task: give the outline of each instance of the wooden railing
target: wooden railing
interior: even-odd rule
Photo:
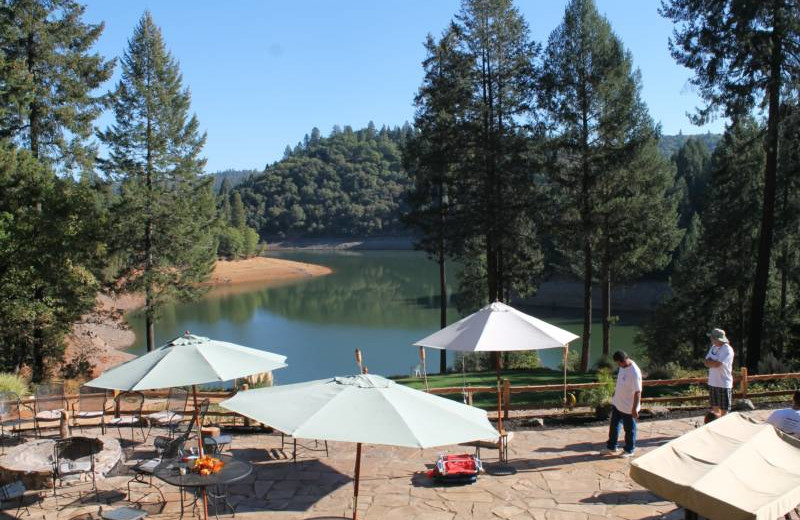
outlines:
[[[747,368],[742,368],[739,373],[734,375],[734,381],[737,385],[734,397],[739,398],[780,396],[793,394],[794,390],[785,390],[765,391],[754,393],[749,391],[749,384],[753,382],[775,381],[789,379],[800,379],[800,372],[758,375],[748,375]],[[510,410],[545,408],[552,408],[552,405],[539,406],[530,404],[516,405],[512,404],[512,395],[523,393],[556,392],[564,392],[564,384],[544,385],[519,385],[511,386],[509,380],[504,378],[501,382],[501,389],[504,406],[503,414],[507,419]],[[429,393],[441,395],[459,395],[466,394],[467,404],[473,405],[475,394],[484,393],[497,394],[497,386],[467,386],[465,387],[452,387],[430,388]],[[654,380],[643,380],[643,387],[664,386],[682,386],[707,383],[707,377],[694,377],[690,378]],[[708,400],[708,393],[698,394],[699,395],[676,396],[642,397],[642,403],[685,402]],[[584,390],[603,387],[606,383],[593,382],[595,383],[570,383],[566,385],[567,391],[578,390]],[[485,407],[489,409],[496,409],[493,405]]]
[[[733,377],[737,385],[734,394],[737,398],[782,396],[792,394],[795,390],[778,390],[755,392],[749,392],[749,383],[793,379],[800,379],[800,372],[759,375],[748,375],[747,368],[743,368]],[[499,389],[503,395],[504,410],[503,414],[507,419],[511,410],[546,408],[553,408],[552,403],[540,405],[528,404],[513,404],[512,399],[513,394],[554,392],[559,393],[564,391],[564,384],[538,385],[521,385],[511,386],[509,379],[503,378]],[[467,386],[465,387],[450,387],[430,388],[429,393],[440,395],[465,395],[467,404],[473,405],[475,394],[497,394],[498,386]],[[666,386],[682,386],[707,383],[707,377],[658,380],[643,380],[643,387]],[[643,397],[641,403],[687,402],[708,400],[707,392],[698,395]],[[240,419],[243,425],[251,425],[250,420],[234,412],[213,408],[207,411],[207,417],[214,417],[222,422],[235,425]],[[236,390],[229,391],[198,391],[198,399],[209,399],[213,405],[236,394]],[[145,413],[156,410],[158,405],[152,401],[168,397],[168,390],[144,391],[146,399]],[[582,390],[603,387],[607,383],[570,383],[566,385],[567,391]],[[79,398],[78,394],[65,395],[70,411]],[[23,404],[33,407],[34,397],[29,397],[22,400]],[[188,414],[192,412],[192,402],[190,397]],[[486,406],[487,409],[497,409],[492,406]],[[114,413],[109,408],[106,413]]]

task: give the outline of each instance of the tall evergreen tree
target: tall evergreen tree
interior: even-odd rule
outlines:
[[[781,115],[781,94],[784,89],[797,87],[793,80],[800,74],[800,3],[796,0],[773,0],[761,2],[743,2],[735,0],[662,0],[661,13],[677,25],[670,46],[674,58],[681,64],[695,71],[692,81],[708,104],[695,115],[696,122],[706,122],[721,110],[726,116],[737,117],[747,114],[756,106],[767,107],[767,128],[764,146],[766,157],[764,170],[763,201],[756,270],[750,310],[749,331],[747,335],[747,367],[757,372],[764,329],[764,313],[770,274],[775,218],[779,140]]]
[[[98,276],[106,257],[104,243],[105,214],[97,204],[92,190],[68,177],[60,178],[27,151],[17,151],[4,144],[0,149],[0,231],[0,367],[6,371],[16,371],[24,364],[31,368],[33,381],[39,382],[46,377],[49,361],[60,361],[63,353],[63,338],[77,319],[94,305],[95,294],[99,287]],[[36,211],[37,204],[45,207],[45,211]]]
[[[596,277],[596,266],[601,263],[605,301],[608,308],[608,287],[615,247],[625,247],[627,266],[647,261],[635,257],[643,252],[635,241],[649,232],[644,225],[627,228],[627,234],[614,222],[620,218],[629,224],[626,213],[635,210],[634,220],[646,210],[644,186],[652,191],[646,195],[663,194],[664,165],[653,155],[656,133],[645,107],[640,101],[638,77],[632,71],[631,60],[605,18],[599,14],[593,0],[573,0],[567,5],[563,21],[549,38],[541,80],[540,103],[544,110],[545,124],[551,138],[549,167],[558,213],[558,243],[568,265],[574,266],[583,278],[584,288],[581,369],[588,370],[592,320],[592,284]],[[630,191],[637,186],[626,182],[638,178],[652,183],[643,185],[639,194]],[[606,336],[610,317],[607,309],[604,317]],[[653,220],[647,220],[653,227],[659,224]]]
[[[215,257],[213,238],[214,200],[209,178],[200,177],[206,160],[200,157],[206,134],[201,134],[196,116],[190,116],[190,93],[183,87],[178,63],[166,49],[160,29],[156,26],[149,12],[145,12],[137,26],[122,59],[122,76],[113,94],[115,123],[99,135],[108,148],[110,157],[102,163],[104,170],[120,182],[120,196],[115,233],[120,240],[119,248],[127,254],[121,278],[127,290],[144,290],[147,346],[148,350],[154,349],[154,323],[160,306],[170,298],[192,298],[201,291],[196,284],[209,276]]]
[[[676,182],[681,183],[685,190],[680,205],[680,223],[683,228],[687,227],[693,215],[701,213],[708,182],[708,172],[711,154],[707,145],[702,140],[695,137],[690,137],[671,158],[676,168]]]
[[[534,279],[541,270],[541,256],[535,227],[528,210],[536,188],[530,177],[532,165],[529,149],[530,130],[521,124],[530,116],[534,99],[533,92],[535,72],[534,62],[539,52],[538,46],[531,40],[527,24],[510,0],[465,0],[455,23],[463,39],[462,48],[474,65],[469,77],[472,82],[472,100],[468,117],[473,137],[468,141],[470,164],[459,177],[456,195],[459,207],[458,227],[473,247],[477,241],[483,249],[485,267],[486,301],[505,300],[511,291],[524,294],[532,290]],[[520,267],[523,262],[527,269],[511,271],[511,266]]]
[[[415,100],[416,107],[415,126],[418,132],[416,137],[406,144],[404,151],[405,168],[414,179],[414,185],[408,196],[409,212],[404,219],[420,235],[415,247],[424,251],[438,263],[440,286],[440,327],[447,327],[446,313],[448,300],[445,264],[448,253],[452,252],[451,238],[455,233],[451,219],[453,187],[464,150],[464,135],[466,111],[471,99],[471,85],[467,79],[472,66],[470,57],[458,49],[459,29],[451,25],[438,42],[430,34],[425,43],[427,55],[423,65],[425,76]],[[440,353],[440,372],[445,373],[447,369],[445,350]]]
[[[752,260],[757,252],[763,180],[759,173],[763,169],[764,155],[760,140],[763,130],[753,119],[743,119],[728,128],[722,140],[712,155],[706,201],[702,215],[694,218],[680,249],[671,282],[673,294],[657,311],[653,319],[644,329],[643,341],[656,364],[677,359],[700,361],[707,345],[706,331],[715,324],[724,324],[741,356],[742,350],[741,338],[745,336],[748,317],[748,303],[753,287],[754,266]]]
[[[11,138],[17,143],[29,149],[35,158],[50,161],[67,170],[90,171],[97,150],[88,141],[93,132],[93,122],[100,114],[105,104],[105,96],[97,96],[92,93],[111,76],[114,63],[91,51],[104,28],[103,24],[88,24],[81,21],[86,7],[73,0],[4,0],[0,5],[0,49],[4,57],[2,72],[4,87],[0,92],[0,101],[4,114],[0,136]]]
[[[231,194],[230,213],[230,225],[238,229],[242,230],[246,227],[245,216],[245,211],[242,199],[241,192],[236,191]]]

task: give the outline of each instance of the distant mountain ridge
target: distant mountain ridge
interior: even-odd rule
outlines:
[[[659,145],[659,149],[667,158],[671,158],[673,154],[677,152],[690,138],[695,138],[705,143],[708,148],[712,152],[722,138],[722,134],[708,133],[702,134],[684,134],[680,133],[675,135],[662,135]]]
[[[414,135],[414,129],[410,125],[376,128],[373,123],[361,130],[336,126],[327,138],[315,129],[293,148],[287,146],[284,157],[261,170],[226,170],[209,174],[214,177],[216,191],[226,179],[231,188],[242,196],[248,225],[256,229],[263,240],[278,240],[317,237],[374,237],[408,233],[400,219],[405,207],[405,194],[413,182],[402,165],[402,151],[406,141]],[[670,159],[691,137],[700,140],[712,151],[723,137],[719,133],[663,135],[659,143],[660,152]]]

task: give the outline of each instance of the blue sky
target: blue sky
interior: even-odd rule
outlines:
[[[260,169],[281,157],[287,144],[294,145],[316,125],[327,136],[334,124],[364,127],[371,119],[377,125],[398,125],[413,119],[412,99],[422,79],[423,42],[428,32],[438,36],[461,7],[459,0],[316,0],[284,1],[236,0],[227,2],[207,0],[92,0],[87,3],[86,21],[107,23],[96,50],[108,57],[121,56],[140,16],[148,8],[163,32],[167,45],[180,64],[185,84],[192,90],[192,107],[209,136],[205,152],[208,172],[226,169]],[[701,128],[692,126],[685,115],[701,102],[688,83],[690,72],[674,62],[666,46],[673,26],[657,14],[657,0],[595,0],[631,53],[642,73],[643,95],[655,120],[661,122],[664,134],[720,132],[725,124],[721,119]],[[543,43],[562,18],[566,0],[517,0],[517,5],[528,22],[533,39]],[[111,119],[105,115],[99,125],[107,125]],[[116,73],[108,89],[119,79]]]

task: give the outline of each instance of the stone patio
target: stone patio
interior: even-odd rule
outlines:
[[[400,519],[438,520],[465,519],[530,519],[559,520],[683,518],[683,511],[642,489],[628,478],[630,460],[601,454],[607,430],[599,427],[545,429],[516,432],[510,447],[510,462],[518,473],[502,477],[482,475],[474,485],[447,487],[434,485],[424,473],[442,452],[463,452],[471,449],[456,446],[439,449],[419,450],[365,445],[363,449],[358,518],[387,520]],[[351,516],[355,444],[330,443],[330,455],[299,449],[297,463],[292,463],[290,443],[282,452],[280,435],[234,433],[234,442],[226,452],[253,463],[252,475],[228,488],[230,502],[237,507],[236,518],[280,520]],[[57,508],[51,493],[43,491],[38,501],[28,500],[31,518],[70,519],[85,513],[96,513],[101,506],[95,503],[80,504],[80,496],[92,497],[84,483],[61,489]],[[693,428],[702,419],[699,415],[693,418],[645,421],[639,424],[639,455]],[[158,494],[138,485],[133,497],[157,520],[179,518],[180,503],[177,489],[155,480],[167,497],[162,510]],[[109,502],[105,509],[129,504],[126,485],[131,476],[112,476],[98,480],[102,499]],[[152,445],[128,443],[129,463],[152,456]],[[496,462],[497,451],[481,450],[486,465]],[[762,420],[770,411],[755,411],[752,415]]]

